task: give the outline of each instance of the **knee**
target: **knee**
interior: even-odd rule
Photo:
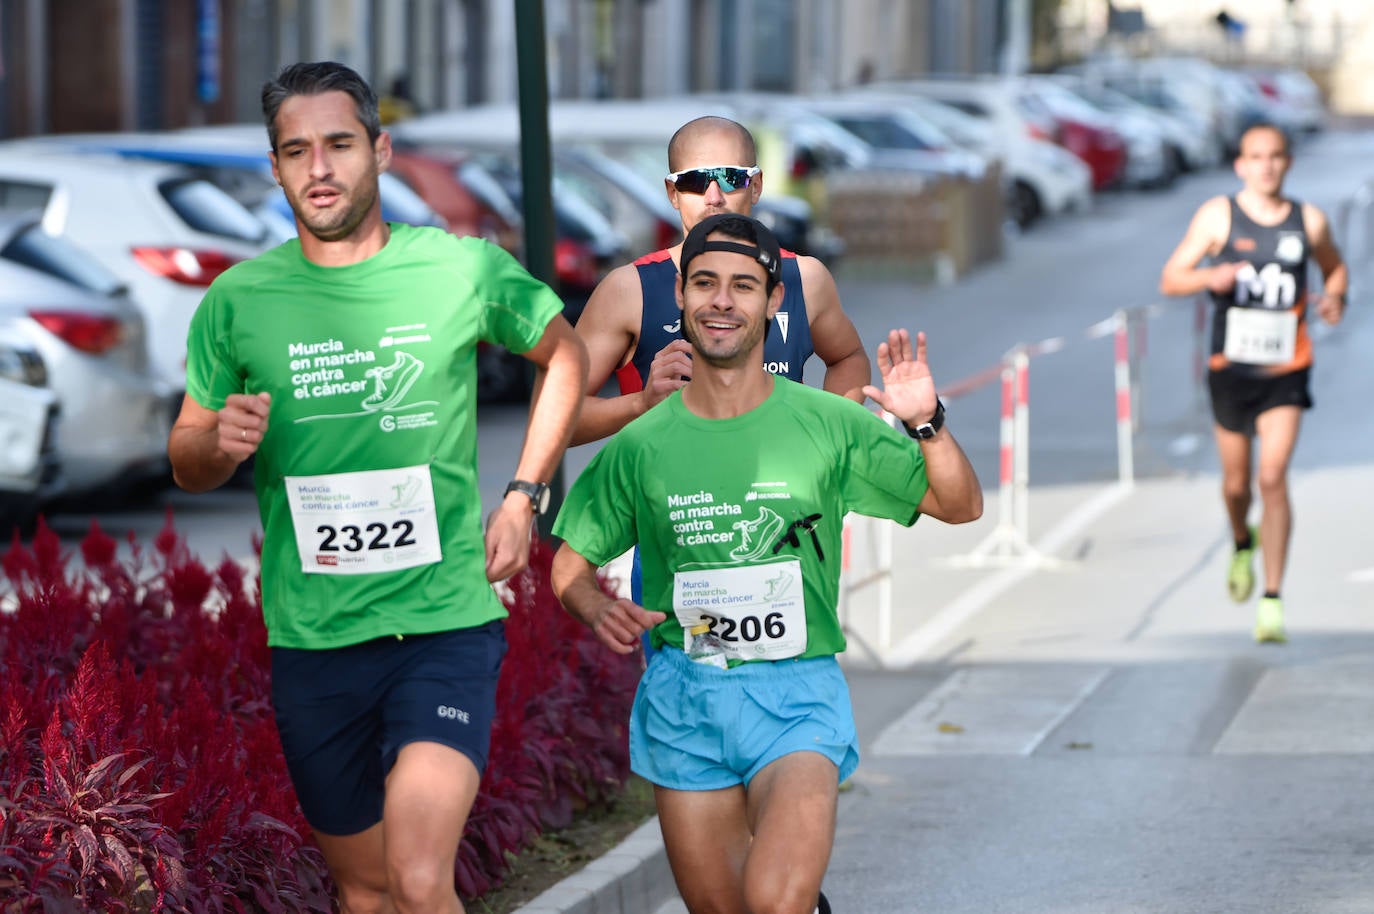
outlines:
[[[1230,501],[1235,501],[1250,497],[1250,479],[1246,475],[1238,474],[1224,476],[1222,482],[1222,493],[1224,498]]]
[[[1261,469],[1258,478],[1258,485],[1262,499],[1267,500],[1287,498],[1287,488],[1286,472],[1280,470],[1276,471]]]
[[[407,914],[445,909],[445,904],[455,897],[454,877],[452,867],[444,868],[425,863],[410,861],[389,866],[390,895],[398,914]]]
[[[342,914],[383,914],[391,909],[386,891],[377,887],[356,882],[341,881],[336,878],[335,883],[338,903]]]
[[[746,887],[746,908],[749,914],[815,914],[818,898],[818,891],[803,890],[796,886],[788,886],[779,882],[761,881]]]

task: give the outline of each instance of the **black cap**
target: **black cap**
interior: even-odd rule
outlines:
[[[764,267],[767,277],[767,288],[770,292],[780,279],[782,264],[780,247],[770,228],[752,217],[733,213],[722,213],[710,216],[695,225],[684,240],[679,258],[681,281],[685,287],[689,263],[698,255],[707,251],[727,251],[746,255]],[[730,240],[707,240],[714,231],[730,236]]]

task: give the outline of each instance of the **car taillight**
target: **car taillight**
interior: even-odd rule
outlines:
[[[595,258],[587,248],[578,242],[568,239],[560,239],[556,241],[554,250],[555,270],[560,284],[566,288],[592,289],[599,280]]]
[[[655,223],[655,241],[658,249],[668,249],[683,239],[680,226],[659,218]]]
[[[219,275],[239,260],[216,250],[198,250],[180,247],[134,247],[131,252],[139,264],[151,272],[183,284],[195,286],[207,286]]]
[[[48,310],[49,311],[30,311],[30,317],[50,332],[77,350],[94,355],[102,354],[120,344],[125,339],[125,327],[117,318],[70,311]]]

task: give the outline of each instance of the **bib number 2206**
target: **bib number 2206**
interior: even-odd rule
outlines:
[[[740,660],[780,660],[804,654],[807,644],[804,593],[800,564],[796,559],[754,566],[731,566],[676,572],[674,576],[673,610],[683,629],[689,629],[699,622],[706,622],[723,642],[727,656]]]
[[[738,618],[725,617],[717,618],[707,613],[702,613],[701,618],[710,625],[713,632],[726,642],[736,642],[755,643],[766,637],[769,641],[782,639],[787,634],[787,626],[782,612],[770,612],[762,620],[756,615],[748,615]]]

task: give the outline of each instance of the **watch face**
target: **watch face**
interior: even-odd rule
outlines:
[[[545,514],[549,507],[551,494],[549,486],[545,485],[540,485],[536,488],[538,493],[535,499],[536,509],[537,513],[541,515]]]

